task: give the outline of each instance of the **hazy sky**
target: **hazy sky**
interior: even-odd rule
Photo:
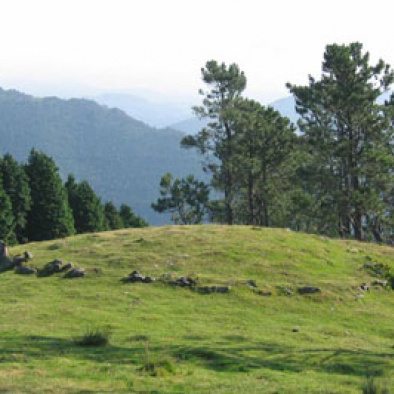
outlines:
[[[38,94],[90,94],[102,90],[148,90],[183,97],[193,97],[201,86],[200,69],[208,59],[238,63],[248,78],[248,94],[265,102],[288,95],[285,82],[306,83],[308,74],[319,75],[325,44],[361,41],[374,60],[381,58],[394,65],[394,24],[392,20],[394,13],[394,0],[329,0],[325,1],[313,0],[121,0],[0,0],[0,86],[19,89]]]

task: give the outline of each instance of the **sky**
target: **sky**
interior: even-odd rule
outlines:
[[[394,47],[392,43],[394,35],[394,0],[357,1],[351,0],[267,0],[13,0],[0,0],[0,88],[13,88],[36,95],[85,96],[114,91],[131,92],[164,100],[170,97],[180,100],[195,100],[199,88],[203,88],[200,70],[208,60],[214,59],[228,64],[235,62],[246,74],[248,81],[247,95],[266,103],[289,95],[285,83],[306,84],[308,73],[319,77],[325,45],[333,43],[345,44],[355,41],[362,42],[374,61],[380,58],[394,65]]]

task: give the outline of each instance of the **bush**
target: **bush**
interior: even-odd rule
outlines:
[[[86,347],[103,347],[109,345],[110,335],[110,331],[108,327],[103,329],[90,329],[81,337],[75,339],[74,342],[76,345]]]

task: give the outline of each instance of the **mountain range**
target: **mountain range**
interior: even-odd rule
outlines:
[[[149,206],[159,197],[159,184],[161,176],[168,171],[179,177],[192,173],[199,178],[204,178],[200,163],[201,159],[195,151],[180,149],[180,141],[184,134],[172,129],[156,129],[132,118],[120,109],[111,109],[86,99],[76,99],[64,100],[54,97],[38,98],[15,91],[0,89],[0,155],[9,152],[19,161],[25,161],[33,147],[46,153],[54,158],[64,179],[68,173],[73,173],[78,180],[86,179],[104,201],[111,200],[118,204],[127,203],[131,205],[137,214],[142,216],[151,224],[157,225],[169,222],[169,216],[156,214]]]

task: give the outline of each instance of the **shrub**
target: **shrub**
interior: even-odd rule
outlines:
[[[76,345],[86,347],[103,347],[109,345],[110,335],[110,331],[108,327],[103,329],[90,329],[81,337],[75,338],[74,342]]]

